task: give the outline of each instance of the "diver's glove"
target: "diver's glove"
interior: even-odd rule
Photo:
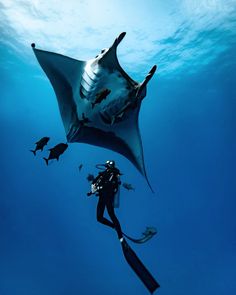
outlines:
[[[97,184],[91,184],[91,192],[94,193],[98,190],[97,186],[95,185]]]

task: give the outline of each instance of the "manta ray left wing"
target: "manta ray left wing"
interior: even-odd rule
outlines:
[[[100,54],[88,61],[80,61],[58,54],[36,49],[34,43],[32,46],[35,54],[39,62],[52,84],[56,94],[67,137],[68,142],[82,142],[107,148],[117,152],[123,155],[133,163],[146,179],[150,187],[147,177],[145,169],[142,144],[138,124],[138,117],[142,100],[146,95],[146,86],[156,70],[156,66],[153,67],[142,83],[135,82],[122,68],[118,61],[116,51],[119,44],[126,34],[122,33],[116,39],[110,48],[102,50]]]
[[[35,44],[33,42],[32,47],[39,63],[44,71],[48,77],[53,87],[56,94],[61,115],[66,133],[66,134],[70,131],[73,126],[78,125],[78,121],[76,101],[76,97],[84,67],[86,62],[70,58],[63,55],[41,50],[35,48]]]

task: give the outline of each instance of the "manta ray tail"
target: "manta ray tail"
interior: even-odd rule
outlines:
[[[155,192],[152,187],[146,175],[145,174],[145,178],[149,187],[152,192],[152,193],[156,193]]]

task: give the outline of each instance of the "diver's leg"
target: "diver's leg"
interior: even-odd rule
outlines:
[[[97,221],[112,228],[115,228],[114,224],[103,216],[104,214],[105,206],[105,202],[102,196],[100,196],[99,199],[97,207]]]
[[[120,224],[115,214],[113,205],[112,200],[112,198],[108,198],[110,199],[107,199],[106,205],[108,213],[113,223],[115,229],[117,233],[119,239],[121,239],[123,236]]]

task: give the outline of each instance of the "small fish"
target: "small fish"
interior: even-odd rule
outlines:
[[[90,103],[92,104],[92,109],[94,108],[95,104],[98,104],[102,102],[111,92],[111,90],[110,90],[106,88],[102,90],[96,94],[96,98],[94,102]]]
[[[58,144],[54,147],[50,149],[49,148],[50,153],[48,158],[43,158],[45,161],[48,166],[48,164],[49,160],[55,159],[59,160],[60,155],[63,154],[68,147],[68,144],[63,143],[59,143],[61,144]]]
[[[133,190],[134,192],[135,188],[130,184],[128,183],[124,183],[122,184],[125,189],[129,190]]]
[[[93,174],[88,174],[87,179],[89,182],[92,182],[94,179],[95,178]]]
[[[79,170],[80,172],[83,166],[83,164],[80,164],[79,166]]]
[[[36,156],[36,152],[39,150],[43,151],[43,149],[47,144],[50,139],[49,137],[44,137],[42,138],[38,141],[34,144],[36,144],[36,148],[34,150],[30,150],[34,155],[35,156]]]

